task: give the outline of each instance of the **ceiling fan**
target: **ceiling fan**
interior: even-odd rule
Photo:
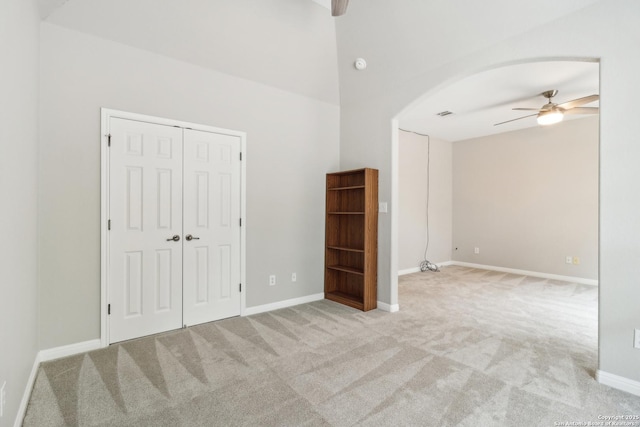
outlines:
[[[331,0],[331,8],[332,16],[336,17],[345,14],[348,6],[349,0]]]
[[[537,116],[537,122],[541,125],[549,125],[561,122],[565,114],[596,114],[600,111],[598,107],[580,107],[583,105],[599,100],[599,95],[596,94],[568,101],[561,104],[556,104],[552,102],[552,98],[556,96],[559,91],[554,89],[540,93],[549,101],[540,108],[513,108],[513,110],[524,111],[538,111],[536,113],[510,120],[494,124],[495,126],[530,117]]]

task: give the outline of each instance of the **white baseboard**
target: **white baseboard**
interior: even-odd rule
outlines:
[[[314,294],[303,297],[295,298],[287,300],[251,307],[245,308],[243,315],[244,316],[252,315],[275,310],[289,307],[297,305],[316,301],[324,299],[324,293],[317,293],[319,294]]]
[[[451,261],[450,265],[454,265],[467,267],[488,270],[496,271],[520,275],[530,276],[576,283],[595,286],[598,286],[598,280],[589,279],[577,277],[559,275],[523,270],[478,264],[456,261]]]
[[[68,356],[70,356],[98,349],[102,347],[100,339],[87,341],[40,351],[36,354],[30,375],[27,382],[16,416],[14,427],[18,427],[22,426],[27,407],[35,382],[40,363]]]
[[[399,270],[398,272],[398,276],[401,276],[410,274],[420,272],[420,268],[419,267],[416,267],[407,269]]]
[[[29,401],[35,382],[38,370],[40,363],[40,353],[36,353],[34,360],[33,366],[26,385],[16,416],[14,424],[14,427],[22,427],[24,419]]]
[[[596,380],[600,383],[607,386],[627,392],[635,395],[640,396],[640,382],[606,372],[599,370],[596,373]]]
[[[100,339],[96,339],[59,347],[43,350],[40,351],[39,356],[40,361],[44,362],[60,358],[74,355],[85,352],[91,351],[102,348],[101,341]]]
[[[389,304],[379,301],[377,301],[377,308],[384,311],[392,313],[394,312],[398,312],[399,310],[399,304]]]

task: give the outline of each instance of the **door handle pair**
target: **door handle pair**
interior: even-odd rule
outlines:
[[[185,239],[188,241],[194,240],[198,240],[201,238],[193,236],[190,234],[189,234],[185,236]],[[172,237],[165,240],[170,241],[174,241],[176,242],[180,240],[180,236],[179,235],[175,235]]]

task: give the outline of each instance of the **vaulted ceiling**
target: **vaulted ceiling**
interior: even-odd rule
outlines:
[[[577,10],[595,0],[538,0],[535,5],[515,3],[511,0],[494,0],[490,2],[458,1],[388,2],[390,23],[399,16],[415,16],[414,22],[398,22],[409,36],[425,40],[425,52],[408,52],[392,40],[386,40],[382,24],[366,19],[369,0],[351,0],[347,15],[333,19],[327,9],[331,0],[244,0],[240,1],[206,0],[39,0],[41,17],[49,23],[171,57],[210,69],[255,81],[338,105],[342,94],[343,101],[359,95],[359,82],[368,79],[367,71],[356,72],[352,65],[355,58],[364,56],[372,68],[401,68],[404,56],[420,54],[431,64],[443,63],[458,55],[531,28]],[[461,79],[424,98],[403,114],[400,121],[402,127],[452,141],[535,126],[535,117],[497,126],[492,125],[520,116],[512,107],[540,107],[545,101],[538,93],[550,89],[558,89],[557,103],[598,92],[598,63],[556,61],[524,64],[488,71]],[[457,37],[449,31],[448,18],[468,23],[469,30],[478,34],[455,51],[439,50],[438,39]],[[380,26],[380,40],[360,39],[358,29],[362,25]],[[453,115],[440,117],[435,114],[445,110],[453,111]],[[408,69],[404,73],[412,75],[420,71]],[[489,17],[480,24],[476,16]],[[401,11],[411,8],[410,14]]]
[[[319,4],[308,0],[179,0],[39,0],[41,14],[46,22],[191,63],[202,67],[258,82],[337,105],[339,101],[335,26],[330,12]]]

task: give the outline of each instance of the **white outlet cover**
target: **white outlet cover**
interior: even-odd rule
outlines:
[[[296,273],[292,273],[291,280],[292,282],[296,282],[297,278],[297,277]]]
[[[388,206],[387,202],[380,202],[379,205],[379,212],[382,213],[387,213],[388,211]]]
[[[6,382],[5,380],[3,384],[0,388],[0,417],[4,417],[4,407],[6,403],[6,394],[5,390]]]
[[[640,349],[640,329],[635,329],[634,338],[634,348],[639,349]]]

